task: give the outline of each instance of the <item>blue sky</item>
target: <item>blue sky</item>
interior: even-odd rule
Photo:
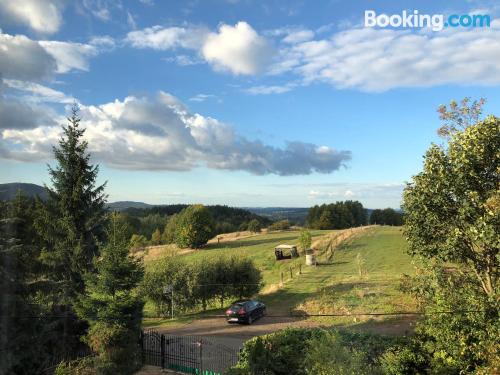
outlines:
[[[497,3],[485,1],[378,1],[263,1],[241,0],[193,1],[27,0],[20,2],[0,0],[0,182],[49,183],[46,165],[51,161],[51,146],[56,142],[68,108],[73,101],[78,101],[93,160],[101,165],[101,181],[108,180],[109,201],[132,200],[158,204],[185,203],[226,204],[236,206],[306,206],[355,198],[369,208],[399,207],[403,184],[422,168],[422,155],[432,142],[442,142],[435,134],[439,124],[436,106],[465,96],[488,98],[485,113],[498,114],[500,71],[500,29]],[[366,28],[363,24],[364,11],[370,9],[379,13],[400,14],[403,10],[446,14],[482,13],[492,16],[490,28],[433,30],[417,29]]]

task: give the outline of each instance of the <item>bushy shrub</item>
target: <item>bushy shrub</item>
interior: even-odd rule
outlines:
[[[299,239],[300,249],[304,252],[309,249],[311,248],[312,241],[312,237],[311,232],[306,230],[302,230],[300,234]]]
[[[380,360],[382,370],[384,375],[397,375],[404,374],[411,375],[424,374],[429,366],[429,360],[423,353],[420,348],[414,345],[408,345],[406,346],[400,346],[390,349],[385,353],[383,355]]]
[[[289,328],[275,333],[254,338],[246,342],[242,350],[239,362],[231,371],[231,375],[260,375],[264,374],[277,375],[297,375],[380,374],[379,358],[385,351],[404,341],[405,339],[362,333],[356,333],[339,330],[307,329]]]
[[[290,229],[290,224],[289,220],[285,220],[278,221],[270,225],[268,228],[270,231],[285,230]]]
[[[123,374],[124,372],[117,365],[112,362],[99,357],[87,357],[68,362],[63,362],[58,365],[54,372],[54,375],[110,375]]]
[[[261,231],[261,226],[260,222],[256,219],[252,219],[248,224],[248,225],[247,229],[252,232],[255,233],[257,233]]]
[[[305,365],[306,373],[310,375],[372,375],[379,374],[380,370],[376,366],[367,364],[366,354],[358,350],[350,348],[338,332],[321,332],[320,334],[316,333],[308,342],[308,348],[305,360]]]

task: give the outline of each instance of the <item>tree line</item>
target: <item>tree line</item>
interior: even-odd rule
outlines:
[[[395,210],[391,208],[387,208],[385,209],[376,209],[371,212],[370,217],[370,224],[384,225],[399,226],[403,225],[403,213]]]
[[[154,304],[156,314],[163,316],[168,315],[173,304],[176,313],[188,311],[195,308],[206,310],[208,306],[217,304],[221,307],[229,301],[251,297],[259,291],[262,279],[261,274],[250,259],[233,256],[220,257],[193,263],[187,263],[174,257],[168,257],[156,262],[146,274],[142,286],[143,294]],[[167,291],[165,287],[172,288]]]
[[[180,204],[174,205],[166,205],[156,206],[149,208],[128,208],[119,212],[121,220],[125,222],[131,238],[134,234],[147,244],[155,245],[168,243],[162,235],[166,227],[170,221],[175,220],[176,216],[180,214],[187,209],[190,205]],[[260,228],[266,227],[272,223],[270,219],[254,214],[244,209],[225,206],[226,205],[214,205],[212,206],[206,206],[207,211],[212,223],[212,236],[229,232],[252,230],[255,226],[256,221]]]
[[[306,219],[306,226],[315,229],[342,229],[359,226],[366,225],[368,221],[367,212],[359,201],[349,201],[338,202],[330,204],[316,205],[309,209]]]

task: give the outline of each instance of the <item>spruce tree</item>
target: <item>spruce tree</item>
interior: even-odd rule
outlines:
[[[139,339],[141,327],[143,303],[136,290],[144,275],[143,267],[139,260],[129,254],[129,245],[124,226],[116,220],[113,213],[108,231],[108,243],[101,248],[100,256],[93,258],[96,272],[87,274],[86,279],[86,293],[82,295],[76,308],[79,317],[89,323],[89,330],[84,339],[97,355],[95,367],[99,368],[102,373],[119,374],[133,373],[140,363]]]
[[[41,306],[34,304],[34,294],[38,291],[37,273],[39,269],[37,261],[37,254],[38,250],[35,244],[35,238],[32,223],[34,202],[20,194],[11,202],[0,202],[1,209],[0,226],[0,374],[30,374],[39,369],[43,361],[44,347],[41,343],[44,339],[43,332],[43,318]]]
[[[41,260],[44,266],[46,279],[52,282],[50,300],[53,315],[61,316],[60,326],[61,336],[61,348],[66,352],[76,348],[79,344],[79,338],[85,329],[73,313],[73,306],[79,295],[84,292],[84,284],[83,275],[93,269],[92,259],[98,252],[98,243],[104,240],[104,231],[106,218],[104,185],[97,185],[98,165],[91,165],[87,142],[83,140],[85,130],[80,127],[79,107],[75,103],[68,121],[68,125],[64,127],[58,146],[53,148],[54,155],[57,165],[53,168],[49,166],[52,186],[46,187],[49,197],[47,201],[41,208],[36,223],[37,230],[43,241]]]

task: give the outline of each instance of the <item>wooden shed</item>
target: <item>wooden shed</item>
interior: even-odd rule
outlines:
[[[276,260],[289,259],[294,258],[299,256],[297,250],[297,246],[293,245],[282,244],[277,246],[274,249]]]

